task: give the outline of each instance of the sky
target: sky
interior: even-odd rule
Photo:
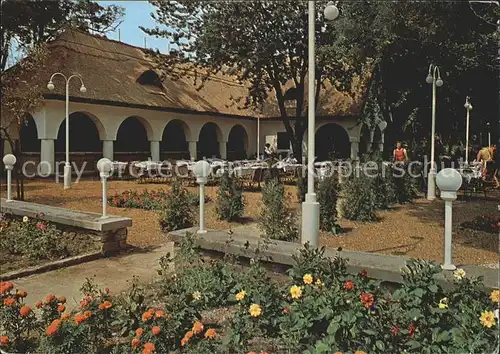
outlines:
[[[98,1],[98,3],[104,6],[109,5],[117,5],[125,8],[124,20],[117,30],[106,34],[108,38],[121,41],[135,46],[144,47],[144,40],[146,37],[146,46],[151,49],[158,49],[163,53],[168,53],[168,41],[164,38],[155,38],[144,33],[139,27],[140,25],[147,28],[153,28],[158,24],[151,18],[150,14],[155,11],[155,7],[151,5],[148,1]]]

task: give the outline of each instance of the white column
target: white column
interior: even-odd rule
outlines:
[[[379,151],[382,152],[383,152],[384,148],[384,132],[382,132],[381,135],[381,139],[379,143]]]
[[[150,143],[151,157],[153,161],[160,161],[160,146],[159,141],[150,141]]]
[[[221,158],[222,159],[227,159],[227,142],[223,141],[219,142],[219,150]]]
[[[370,140],[368,145],[367,150],[368,153],[372,152],[373,148],[374,138],[374,132],[375,134],[374,130],[370,130]]]
[[[103,143],[103,157],[107,158],[111,161],[114,161],[114,141],[112,140],[104,140]]]
[[[355,138],[351,138],[350,140],[351,146],[351,157],[350,155],[351,160],[356,160],[358,159],[359,147],[359,139]]]
[[[197,141],[188,141],[189,147],[189,152],[191,160],[197,160]]]
[[[40,171],[41,174],[46,176],[54,174],[55,170],[54,165],[54,159],[55,155],[54,148],[54,139],[41,139],[41,142]]]
[[[12,150],[9,142],[5,139],[3,139],[3,145],[4,151],[3,149],[4,155],[7,154],[12,154]]]

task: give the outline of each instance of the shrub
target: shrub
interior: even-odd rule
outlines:
[[[392,168],[387,166],[382,163],[379,163],[379,167],[382,171],[374,178],[374,182],[376,194],[376,199],[375,204],[378,209],[387,209],[393,204],[398,202],[395,189],[394,179],[393,172]]]
[[[400,163],[396,163],[393,165],[394,177],[393,179],[394,181],[396,197],[397,202],[401,204],[407,203],[412,201],[416,198],[417,194],[416,180],[408,173],[408,169],[406,164]]]
[[[160,210],[165,207],[168,200],[168,191],[161,189],[151,191],[146,189],[141,192],[131,190],[127,190],[121,193],[117,193],[107,199],[111,206],[123,208],[138,208],[148,210]],[[194,206],[199,205],[199,197],[196,193],[187,192],[189,203]],[[205,202],[210,202],[210,196],[205,196]]]
[[[335,234],[340,231],[340,226],[337,222],[337,195],[338,185],[337,180],[335,176],[331,176],[324,179],[318,184],[317,193],[317,198],[320,205],[320,230],[331,232]]]
[[[262,196],[263,206],[261,210],[259,221],[261,230],[264,232],[265,236],[269,238],[287,241],[292,241],[298,238],[298,228],[296,224],[297,219],[295,213],[290,209],[289,204],[290,195],[285,194],[284,186],[276,179],[268,179],[262,189]]]
[[[465,228],[480,231],[484,231],[490,233],[498,233],[500,229],[500,216],[494,215],[481,215],[476,217],[470,221],[462,222],[460,225],[461,228]]]
[[[166,205],[160,213],[159,221],[161,229],[166,232],[191,227],[194,223],[194,219],[192,207],[190,200],[188,191],[179,183],[175,182],[172,186],[171,192],[167,196],[166,201]]]
[[[341,208],[342,216],[350,220],[365,221],[373,221],[377,219],[376,210],[376,195],[374,179],[365,175],[362,171],[357,177],[355,172],[346,180],[342,183],[342,193]]]
[[[243,216],[245,204],[244,202],[244,198],[241,192],[236,186],[234,179],[230,176],[228,171],[225,171],[221,179],[219,188],[217,192],[217,197],[215,209],[217,215],[220,220],[224,220],[231,221],[237,218],[241,218]]]

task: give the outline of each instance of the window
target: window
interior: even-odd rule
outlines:
[[[156,72],[150,69],[144,72],[138,77],[137,82],[142,85],[147,85],[154,86],[159,88],[163,88],[162,82],[160,78]]]

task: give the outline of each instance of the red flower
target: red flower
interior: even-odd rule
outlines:
[[[27,317],[31,312],[31,308],[28,306],[25,305],[20,308],[20,312],[19,312],[21,317]]]
[[[354,283],[350,280],[349,280],[344,283],[344,289],[347,290],[352,290],[354,287]]]
[[[368,308],[372,307],[374,302],[374,298],[372,294],[370,293],[364,292],[366,293],[361,294],[360,297],[362,304],[367,308]]]
[[[160,334],[161,330],[160,327],[156,326],[154,326],[153,325],[152,330],[153,335],[157,335]]]
[[[55,298],[55,295],[51,294],[49,295],[47,295],[45,299],[45,303],[48,304],[54,300],[55,300],[56,296]]]
[[[286,306],[288,307],[286,307],[283,309],[283,313],[285,313],[285,314],[290,312],[290,307]]]
[[[409,337],[413,337],[415,332],[416,328],[414,323],[411,323],[408,328],[408,333]]]
[[[13,305],[16,301],[14,298],[10,297],[5,299],[4,300],[4,304],[5,306],[9,306]]]
[[[43,305],[41,301],[37,301],[35,304],[36,308],[40,309]]]
[[[42,222],[37,222],[36,227],[40,230],[42,231],[46,229],[46,224]]]
[[[399,333],[400,329],[398,326],[392,326],[391,330],[391,334],[394,336],[395,336]]]
[[[66,309],[64,305],[60,304],[59,304],[57,308],[57,311],[61,313],[65,311],[65,309]]]
[[[0,336],[0,346],[6,346],[9,342],[9,340],[7,336]]]
[[[0,294],[4,294],[8,292],[14,287],[13,283],[9,282],[0,282]]]
[[[131,343],[132,348],[137,349],[140,344],[140,340],[136,338],[134,338]]]
[[[61,320],[59,319],[57,319],[53,321],[46,330],[46,333],[48,336],[52,336],[57,333],[61,325]]]

